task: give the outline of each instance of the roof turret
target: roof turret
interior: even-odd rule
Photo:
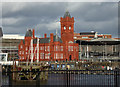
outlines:
[[[66,11],[63,18],[70,17],[71,18],[69,11]]]
[[[32,30],[31,29],[27,30],[27,31],[25,35],[25,37],[32,37]]]

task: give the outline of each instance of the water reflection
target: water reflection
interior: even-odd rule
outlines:
[[[73,85],[114,85],[114,75],[91,75],[77,74],[70,74],[69,81],[70,83],[68,84]],[[49,80],[43,81],[39,81],[41,82],[37,83],[38,86],[38,84],[41,85],[66,85],[67,83],[67,78],[66,74],[49,74],[48,79]],[[36,85],[36,82],[37,81],[15,81],[17,82],[13,81],[12,80],[12,85]],[[4,85],[9,85],[9,76],[7,75],[3,75],[2,78],[3,78],[2,83]]]

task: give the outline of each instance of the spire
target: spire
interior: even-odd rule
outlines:
[[[69,11],[66,11],[63,18],[66,18],[67,16],[71,18]]]

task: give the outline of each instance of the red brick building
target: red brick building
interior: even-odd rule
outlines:
[[[35,61],[39,62],[40,61],[61,61],[65,60],[63,61],[69,60],[67,61],[74,60],[78,60],[79,55],[78,50],[79,52],[79,46],[78,44],[74,42],[74,17],[71,17],[69,13],[70,12],[66,12],[63,17],[60,18],[61,28],[61,37],[62,38],[58,37],[57,32],[55,36],[52,32],[50,35],[50,37],[47,37],[47,34],[44,34],[44,38],[41,38],[35,37],[35,32],[33,28],[33,30],[29,30],[26,32],[24,40],[21,40],[20,44],[19,45],[19,60],[22,61],[31,61],[31,62]]]

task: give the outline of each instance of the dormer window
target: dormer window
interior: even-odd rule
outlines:
[[[71,30],[71,26],[69,26],[69,30]]]
[[[64,30],[66,30],[66,27],[64,25]]]

